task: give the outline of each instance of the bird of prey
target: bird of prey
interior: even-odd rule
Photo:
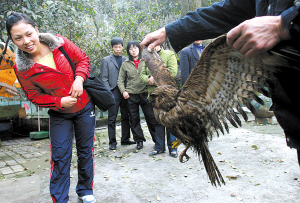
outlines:
[[[149,53],[145,48],[143,52],[143,57],[157,84],[157,88],[151,94],[156,119],[163,125],[177,138],[186,145],[186,148],[181,154],[179,158],[182,162],[184,155],[187,159],[186,150],[191,146],[199,157],[201,156],[207,173],[213,186],[225,184],[224,180],[206,144],[207,140],[211,140],[213,133],[224,133],[224,129],[229,133],[228,122],[236,127],[241,126],[241,122],[234,110],[234,108],[247,120],[247,115],[243,110],[240,104],[245,105],[253,114],[255,110],[251,104],[251,99],[263,104],[263,101],[253,92],[259,92],[267,96],[270,96],[268,91],[263,87],[269,87],[268,81],[274,77],[274,73],[281,71],[286,71],[290,68],[296,68],[286,58],[274,52],[266,52],[254,58],[248,58],[228,46],[226,40],[226,34],[217,38],[206,47],[187,80],[180,90],[177,89],[174,78],[168,70],[157,54],[153,52]]]

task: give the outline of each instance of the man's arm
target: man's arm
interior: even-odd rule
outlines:
[[[152,50],[156,46],[163,43],[166,39],[168,37],[174,50],[177,52],[189,44],[196,40],[205,39],[211,39],[228,32],[229,30],[245,20],[255,17],[255,0],[226,0],[221,2],[215,3],[209,7],[198,8],[195,12],[188,12],[186,16],[180,19],[169,24],[162,28],[147,35],[141,44],[142,48],[148,45],[148,51]]]
[[[126,75],[125,70],[124,72],[124,67],[125,66],[121,65],[118,78],[117,83],[119,89],[122,94],[125,90],[126,91],[125,85]]]
[[[181,52],[180,59],[180,64],[181,76],[181,80],[182,86],[183,86],[187,79],[189,75],[189,64],[188,57],[186,51],[182,50]]]
[[[108,83],[109,71],[109,66],[107,61],[104,57],[101,63],[100,70],[101,70],[100,77],[100,78],[108,89],[110,89],[109,82]]]

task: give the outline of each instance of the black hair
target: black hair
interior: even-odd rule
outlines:
[[[132,47],[130,46],[138,47],[139,49],[139,59],[143,58],[142,57],[142,49],[140,45],[137,41],[130,41],[129,43],[128,41],[127,49],[127,53],[129,57],[129,60],[133,61],[133,58],[129,51],[129,49]]]
[[[17,24],[21,22],[23,22],[31,25],[35,28],[37,26],[35,22],[27,15],[22,13],[14,12],[12,12],[8,17],[6,21],[6,27],[8,36],[11,40],[11,32],[10,32],[12,27]]]
[[[115,37],[111,39],[111,47],[113,47],[113,46],[118,44],[122,44],[123,47],[123,39],[120,37]]]

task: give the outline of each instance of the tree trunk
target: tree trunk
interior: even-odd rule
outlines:
[[[98,39],[99,36],[99,29],[100,29],[95,18],[97,17],[94,17],[96,16],[92,17],[94,25],[96,29],[96,35]]]
[[[193,11],[194,11],[199,8],[202,7],[202,1],[204,0],[194,0],[190,1],[192,2],[190,6],[190,10]]]
[[[202,1],[204,0],[195,0],[195,8],[196,6],[195,10],[201,7],[202,7]]]
[[[189,10],[189,4],[188,0],[180,0],[181,4],[181,7],[182,13],[181,17],[185,16]]]

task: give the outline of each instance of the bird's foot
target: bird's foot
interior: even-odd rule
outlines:
[[[190,158],[186,153],[186,149],[180,153],[179,158],[180,162],[182,163],[187,162]],[[186,158],[184,161],[184,156]]]
[[[175,140],[172,144],[172,148],[174,149],[178,148],[178,146],[182,143],[180,139]]]

